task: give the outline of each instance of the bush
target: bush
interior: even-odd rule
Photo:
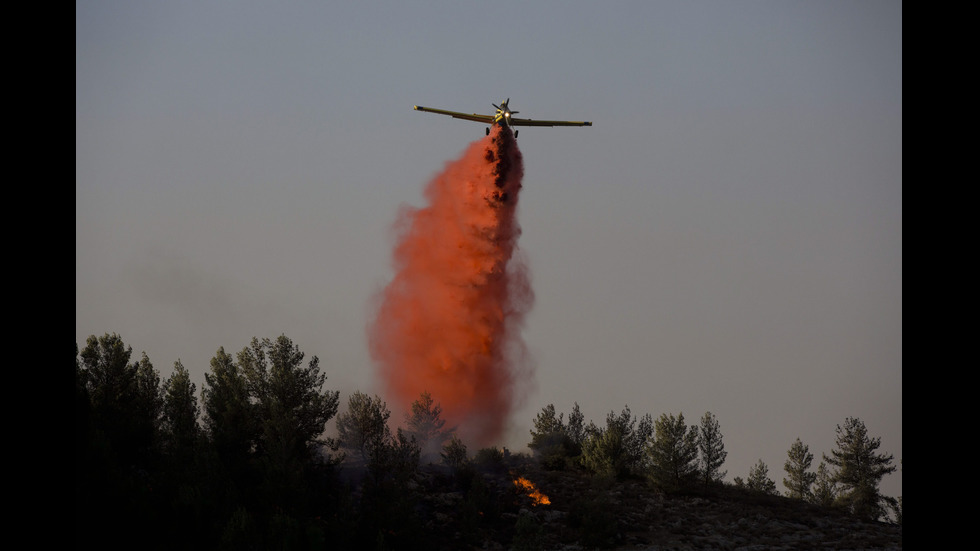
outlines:
[[[457,470],[464,465],[467,459],[467,450],[465,444],[454,434],[449,442],[443,448],[441,455],[443,463],[454,470]]]
[[[505,470],[504,455],[503,451],[495,447],[489,447],[478,450],[472,462],[478,467],[483,470],[499,472]]]
[[[624,476],[628,471],[623,450],[623,440],[619,430],[612,428],[590,435],[584,442],[582,448],[582,465],[598,476],[612,478]]]

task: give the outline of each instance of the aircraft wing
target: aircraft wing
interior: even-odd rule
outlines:
[[[494,120],[494,117],[490,115],[470,114],[431,108],[415,105],[414,109],[419,111],[428,112],[446,115],[456,118],[488,124],[493,124]]]
[[[512,126],[546,126],[550,127],[557,126],[592,126],[592,122],[584,121],[564,121],[544,120],[524,119],[511,117],[509,123]]]

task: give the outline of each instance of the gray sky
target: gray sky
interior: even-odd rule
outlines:
[[[87,336],[116,331],[137,355],[144,350],[165,379],[179,358],[200,388],[217,347],[236,353],[254,337],[288,336],[309,356],[316,355],[344,404],[352,391],[381,392],[364,336],[373,296],[390,279],[391,227],[400,205],[423,206],[422,188],[483,131],[480,124],[412,111],[413,104],[487,114],[504,98],[526,118],[593,120],[592,128],[525,128],[519,135],[526,170],[518,215],[537,297],[523,333],[537,368],[527,402],[514,416],[508,448],[524,450],[533,417],[549,402],[567,414],[575,401],[596,424],[628,404],[634,414],[683,413],[689,425],[711,410],[722,424],[729,482],[762,458],[780,491],[786,452],[798,436],[818,459],[834,447],[835,428],[848,416],[859,417],[898,463],[902,456],[902,3],[889,0],[797,2],[756,1],[570,2],[130,2],[76,2],[76,342],[83,347]],[[901,495],[901,470],[881,484],[886,495]]]

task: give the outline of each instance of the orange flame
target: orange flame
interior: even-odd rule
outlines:
[[[531,481],[523,477],[518,477],[514,482],[516,487],[529,495],[533,500],[532,505],[548,505],[551,503],[548,496],[539,491]]]

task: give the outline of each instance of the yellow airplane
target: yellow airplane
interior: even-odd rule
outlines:
[[[509,98],[498,105],[491,103],[496,109],[496,113],[492,115],[468,114],[464,113],[431,108],[415,105],[415,110],[446,115],[460,119],[481,122],[485,124],[506,126],[510,127],[515,126],[592,126],[592,122],[582,121],[562,121],[525,119],[512,117],[513,114],[519,113],[519,111],[511,111],[508,106]],[[486,127],[486,134],[489,134],[490,129]],[[514,135],[517,136],[518,131],[515,130]]]

